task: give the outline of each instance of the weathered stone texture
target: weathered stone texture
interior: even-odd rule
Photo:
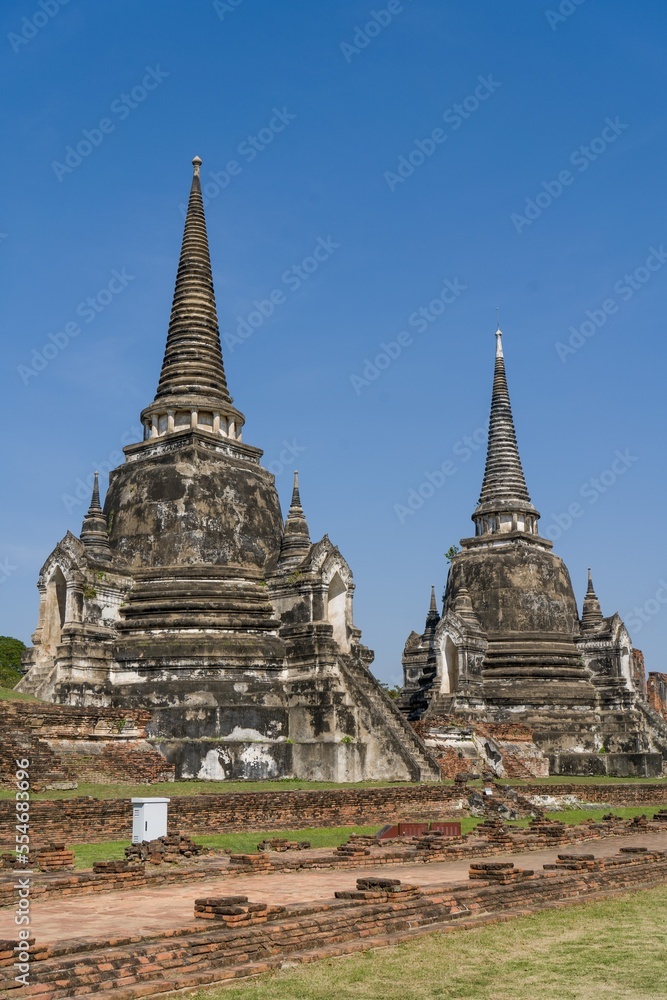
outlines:
[[[539,514],[530,500],[519,455],[506,378],[501,335],[498,331],[486,467],[480,500],[474,512],[475,537],[461,539],[461,550],[453,556],[445,590],[443,613],[433,628],[409,635],[403,655],[404,683],[400,706],[410,719],[427,719],[446,714],[477,722],[519,721],[529,727],[539,748],[568,773],[617,773],[660,773],[655,754],[667,757],[667,725],[646,703],[643,656],[633,646],[626,627],[617,614],[604,618],[590,575],[580,620],[568,569],[538,530]],[[594,763],[598,750],[607,757]]]
[[[147,731],[179,777],[256,779],[285,776],[346,781],[370,778],[438,780],[438,765],[368,671],[372,657],[353,622],[353,580],[349,565],[327,536],[312,544],[296,483],[287,519],[284,524],[273,476],[260,465],[262,451],[241,441],[245,416],[232,405],[224,374],[199,174],[200,161],[196,158],[162,370],[155,400],[141,412],[145,440],[125,448],[126,463],[112,472],[103,512],[97,480],[79,540],[69,533],[50,555],[39,576],[40,614],[20,688],[60,704],[145,708],[152,713]]]

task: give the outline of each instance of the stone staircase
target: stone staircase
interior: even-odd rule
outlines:
[[[56,670],[55,664],[51,662],[41,662],[43,663],[28,664],[29,670],[15,686],[15,690],[24,694],[28,694],[44,701],[50,701],[53,695]]]
[[[379,714],[393,737],[396,751],[406,763],[413,781],[440,781],[441,777],[439,765],[394,702],[381,687],[369,670],[358,660],[350,656],[339,656],[337,662],[356,704],[366,705],[373,714]]]

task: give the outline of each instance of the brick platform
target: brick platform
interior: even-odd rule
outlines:
[[[352,835],[347,843],[332,851],[328,849],[305,849],[295,853],[276,853],[233,854],[211,851],[199,858],[200,849],[186,839],[164,838],[149,845],[135,845],[126,849],[126,861],[96,862],[92,872],[85,870],[65,875],[50,874],[33,876],[31,893],[33,900],[57,895],[74,896],[187,882],[274,872],[304,871],[328,868],[343,870],[377,865],[422,864],[495,856],[500,853],[530,852],[638,833],[667,833],[667,812],[662,818],[650,823],[643,817],[627,820],[617,819],[611,814],[601,822],[588,821],[570,826],[554,821],[538,819],[521,829],[506,827],[501,820],[486,821],[465,837],[449,839],[432,833],[380,842],[374,838]],[[0,909],[14,905],[14,882],[17,865],[9,863],[0,874]],[[172,865],[162,866],[164,844],[170,842]],[[60,854],[62,868],[73,866],[73,857],[64,857],[65,852]],[[43,871],[54,872],[59,869],[44,867]],[[176,853],[180,846],[184,846],[184,854]]]
[[[633,850],[600,859],[585,857],[585,867],[541,870],[518,870],[512,865],[476,865],[470,873],[476,877],[443,885],[405,885],[398,880],[362,879],[327,902],[281,906],[268,899],[249,904],[246,896],[235,902],[205,897],[193,904],[206,919],[192,921],[177,930],[143,936],[125,936],[41,946],[38,938],[31,945],[31,985],[26,989],[7,977],[0,984],[10,997],[38,996],[50,1000],[93,994],[101,1000],[126,1000],[241,978],[280,967],[285,960],[304,962],[397,942],[420,933],[467,928],[569,902],[584,901],[612,893],[667,883],[667,852],[654,850]],[[0,976],[10,976],[14,941],[0,941]]]

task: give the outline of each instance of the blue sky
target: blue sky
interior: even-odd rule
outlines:
[[[652,670],[667,670],[667,545],[662,527],[665,490],[665,330],[667,271],[664,3],[585,0],[454,3],[425,0],[323,3],[258,0],[14,2],[4,4],[0,23],[3,150],[1,191],[3,465],[6,477],[0,533],[0,632],[28,639],[36,624],[38,568],[67,529],[77,533],[87,505],[77,498],[94,469],[119,464],[122,445],[134,439],[140,411],[154,396],[163,351],[193,156],[200,155],[227,379],[236,404],[246,415],[245,440],[264,449],[286,510],[295,466],[314,540],[327,532],[349,561],[356,580],[355,615],[382,679],[398,682],[404,638],[423,623],[432,582],[441,594],[446,576],[445,550],[467,534],[481,484],[498,306],[520,449],[530,493],[542,516],[541,526],[569,567],[580,602],[590,564],[605,615],[619,610]],[[285,299],[245,338],[247,317],[278,288]],[[316,269],[304,262],[323,245]]]

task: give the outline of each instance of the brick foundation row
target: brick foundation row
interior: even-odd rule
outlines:
[[[613,836],[667,831],[667,821],[652,824],[642,817],[634,820],[611,819],[598,823],[591,821],[571,826],[554,821],[535,820],[525,829],[508,828],[500,821],[488,821],[466,837],[449,839],[428,834],[403,841],[391,841],[384,847],[372,838],[351,837],[348,843],[330,854],[326,849],[280,853],[272,852],[229,856],[212,853],[204,857],[158,867],[133,860],[97,863],[92,871],[34,874],[31,879],[31,897],[33,901],[55,896],[75,896],[209,880],[213,878],[231,878],[242,875],[323,869],[351,870],[373,866],[412,863],[416,865],[487,858],[498,854],[536,851],[586,843]],[[10,908],[16,905],[15,879],[20,870],[18,866],[6,871],[0,869],[0,908]]]
[[[627,851],[615,857],[595,860],[588,855],[583,870],[572,870],[572,862],[566,859],[560,867],[534,873],[496,864],[474,866],[471,881],[428,887],[401,886],[393,879],[384,887],[367,879],[328,903],[275,907],[268,901],[228,903],[228,899],[198,899],[197,912],[204,918],[174,932],[131,938],[71,942],[49,946],[31,942],[30,987],[22,987],[13,978],[13,941],[0,941],[0,982],[0,990],[17,999],[27,996],[51,1000],[94,994],[101,1000],[126,1000],[241,978],[278,968],[287,959],[306,962],[395,942],[425,931],[448,930],[532,912],[554,905],[594,898],[604,894],[667,883],[667,853]]]
[[[461,790],[451,785],[412,786],[257,792],[233,792],[173,797],[170,806],[170,828],[190,835],[334,826],[373,825],[408,818],[431,820],[450,815],[462,798]],[[62,840],[70,844],[131,839],[131,805],[129,799],[94,799],[77,797],[58,801],[34,800],[31,804],[31,837],[35,847]],[[622,806],[635,806],[667,804],[667,783],[608,785],[522,785],[521,793],[557,796],[575,795],[587,801]],[[0,851],[13,848],[14,801],[0,799]]]

